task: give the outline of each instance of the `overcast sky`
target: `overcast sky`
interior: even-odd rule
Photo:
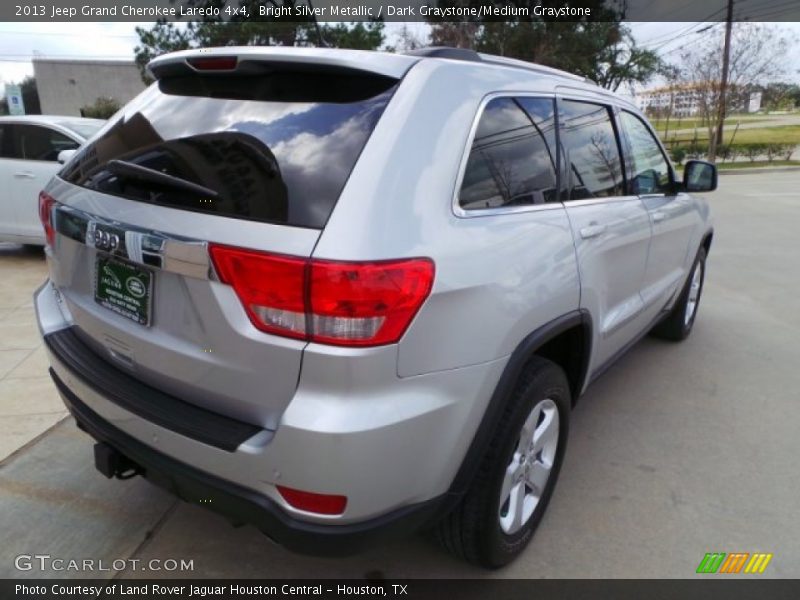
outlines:
[[[133,59],[133,49],[139,41],[134,29],[137,25],[149,27],[148,23],[22,23],[0,22],[0,96],[4,93],[2,84],[21,81],[25,76],[33,73],[30,57],[40,55],[44,57]],[[708,27],[708,23],[675,23],[651,22],[647,23],[629,23],[635,37],[639,43],[655,49],[668,59],[675,58],[680,48],[691,44],[705,35],[722,35],[723,25],[718,23],[710,31],[695,33],[702,28]],[[791,52],[788,59],[786,80],[800,81],[800,52]],[[402,23],[387,23],[387,44],[394,44]],[[800,22],[773,24],[800,38]],[[428,25],[422,23],[408,23],[412,30],[424,35]]]

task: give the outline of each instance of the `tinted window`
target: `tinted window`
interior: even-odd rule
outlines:
[[[559,103],[559,118],[561,130],[561,139],[566,157],[567,172],[567,198],[571,200],[623,195],[623,178],[618,144],[608,108],[600,105],[567,100]]]
[[[621,112],[621,119],[622,127],[627,136],[630,147],[630,160],[632,172],[630,190],[632,194],[646,194],[671,193],[672,188],[669,165],[663,154],[659,145],[646,125],[636,116],[627,112]]]
[[[553,101],[545,99],[523,99],[499,98],[490,101],[486,106],[479,122],[468,160],[459,197],[460,206],[468,210],[537,204],[555,200],[556,181],[554,165],[554,124]]]
[[[17,158],[28,160],[56,161],[59,153],[63,150],[74,149],[78,148],[79,144],[70,138],[56,131],[45,127],[32,125],[13,125],[12,131],[14,154]]]
[[[23,158],[21,154],[20,154],[15,146],[15,131],[20,126],[12,124],[9,124],[0,126],[0,158],[17,159]]]
[[[6,125],[0,125],[0,158],[9,158],[11,155],[11,148],[6,146],[10,146],[10,136],[6,135],[6,131],[10,128]]]
[[[68,181],[98,191],[165,206],[232,217],[316,228],[323,227],[358,157],[393,92],[396,81],[372,77],[324,77],[279,74],[242,77],[177,77],[161,81],[136,98],[103,134],[86,147],[63,175]],[[135,170],[111,161],[120,161],[190,182],[196,186],[170,185],[163,180],[135,174]],[[214,193],[206,194],[196,190],[204,188]]]

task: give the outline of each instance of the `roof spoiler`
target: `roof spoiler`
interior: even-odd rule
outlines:
[[[404,55],[353,50],[336,50],[321,48],[269,47],[225,47],[219,48],[189,50],[166,54],[155,59],[148,64],[148,71],[156,80],[197,73],[223,75],[263,74],[282,70],[323,72],[347,74],[372,74],[399,79],[421,58]]]

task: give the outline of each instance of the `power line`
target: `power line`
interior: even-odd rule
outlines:
[[[739,18],[746,20],[754,20],[759,21],[772,16],[772,18],[786,14],[793,13],[800,15],[800,9],[795,1],[782,5],[784,8],[778,10],[777,5],[774,10],[763,13],[755,13],[744,16],[739,15]],[[793,6],[785,8],[788,4]]]
[[[665,41],[658,41],[655,46],[651,46],[649,50],[657,50],[666,46],[678,39],[692,33],[700,33],[707,30],[709,27],[704,28],[692,31],[695,27],[702,26],[719,13],[725,10],[725,8],[721,8],[711,13],[700,22],[692,24],[687,28],[682,30]],[[713,23],[710,27],[713,27],[717,23]],[[645,44],[646,47],[649,44]]]
[[[701,23],[694,23],[688,27],[677,32],[672,32],[658,37],[643,44],[643,47],[654,50],[658,49],[668,44],[685,35],[689,34],[691,29],[696,27]]]
[[[793,6],[797,7],[798,4],[796,0],[787,0],[777,4],[756,6],[752,7],[754,12],[765,11],[770,12],[783,7],[788,6]],[[742,4],[747,0],[741,0],[736,4]]]
[[[662,57],[671,55],[677,52],[682,51],[701,42],[705,41],[705,37],[697,37],[692,40],[680,46],[668,51],[662,53]],[[711,26],[714,27],[718,24],[716,23]]]
[[[661,16],[660,19],[666,20],[666,17],[683,11],[693,4],[696,4],[696,0],[691,0],[677,7]]]

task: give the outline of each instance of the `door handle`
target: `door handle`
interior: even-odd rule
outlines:
[[[14,173],[14,177],[18,178],[33,179],[36,177],[34,173],[29,171],[24,171],[22,172],[16,172]]]
[[[652,213],[652,218],[654,223],[657,223],[662,221],[666,219],[667,217],[666,213],[658,211],[659,212],[656,212]]]
[[[580,229],[580,234],[583,239],[588,239],[600,236],[606,231],[607,225],[593,224],[588,226],[587,226]]]

